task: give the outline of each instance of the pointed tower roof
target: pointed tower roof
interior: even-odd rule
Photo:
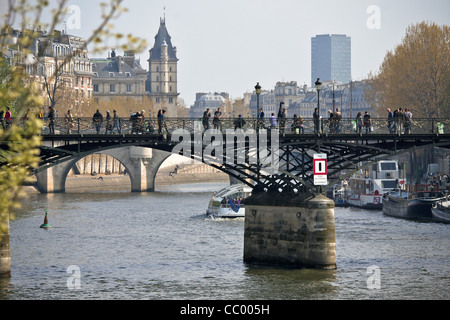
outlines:
[[[158,33],[155,37],[155,43],[153,47],[150,51],[150,57],[149,61],[156,60],[161,60],[161,46],[166,45],[168,46],[168,54],[169,60],[178,60],[176,56],[176,51],[172,44],[171,39],[166,27],[165,18],[160,18],[160,27]]]

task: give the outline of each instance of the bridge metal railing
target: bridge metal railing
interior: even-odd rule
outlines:
[[[238,128],[246,129],[279,129],[282,134],[312,134],[316,133],[329,134],[353,134],[357,133],[366,134],[444,134],[450,132],[450,119],[414,119],[410,121],[389,121],[383,118],[372,118],[370,123],[361,123],[353,119],[342,119],[338,121],[323,119],[316,121],[310,118],[300,119],[289,118],[272,120],[267,118],[263,119],[247,118],[236,119],[228,118],[222,119],[216,124],[211,118],[206,124],[202,119],[194,118],[168,118],[163,122],[154,118],[139,120],[128,118],[121,118],[116,121],[104,119],[100,122],[94,122],[92,118],[73,118],[71,122],[64,118],[55,118],[52,122],[45,117],[42,132],[43,136],[50,134],[50,129],[53,125],[55,135],[88,134],[148,134],[171,133],[178,129],[184,129],[192,133],[197,132],[203,132],[207,129],[217,128],[224,133],[228,129],[234,130]],[[25,121],[16,119],[16,123],[23,126]]]

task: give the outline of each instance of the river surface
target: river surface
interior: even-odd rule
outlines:
[[[243,261],[244,220],[216,220],[206,217],[205,210],[213,193],[226,185],[218,183],[171,186],[154,193],[102,192],[81,194],[31,195],[22,201],[22,209],[16,211],[16,219],[11,222],[11,254],[12,274],[10,279],[0,279],[0,299],[107,299],[221,300],[364,299],[386,299],[437,300],[450,299],[450,225],[412,222],[385,216],[379,211],[366,211],[347,208],[335,208],[337,270],[299,270],[247,265]],[[48,230],[40,229],[46,207],[49,213],[49,222],[54,227]]]

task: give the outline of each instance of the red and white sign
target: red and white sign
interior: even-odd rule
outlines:
[[[318,186],[322,185],[323,186],[328,185],[327,172],[327,155],[325,154],[315,154],[314,156],[313,165],[314,181],[314,185]]]
[[[327,160],[319,159],[315,159],[313,160],[314,166],[314,175],[327,175]]]

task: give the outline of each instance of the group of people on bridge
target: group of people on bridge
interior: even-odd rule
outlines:
[[[328,118],[324,119],[319,113],[319,109],[315,108],[312,119],[306,119],[296,114],[288,118],[286,109],[281,102],[278,114],[272,112],[269,117],[264,114],[263,108],[259,108],[258,113],[251,119],[245,119],[240,113],[237,118],[224,118],[221,108],[217,108],[213,114],[209,108],[205,110],[198,124],[204,131],[208,130],[212,127],[219,130],[232,128],[236,130],[246,127],[250,127],[257,130],[264,129],[270,130],[278,129],[282,135],[288,132],[295,134],[303,134],[307,132],[318,134],[326,133],[330,134],[349,133],[372,133],[376,128],[376,132],[394,134],[412,134],[413,128],[412,113],[410,109],[397,108],[393,112],[391,108],[387,109],[387,119],[373,119],[368,111],[358,113],[356,118],[344,118],[338,107],[334,111],[328,110]],[[55,135],[55,125],[60,129],[60,133],[71,134],[73,130],[80,132],[87,132],[84,130],[94,130],[98,134],[102,133],[109,134],[120,133],[143,134],[147,133],[152,134],[169,135],[169,130],[166,121],[166,110],[159,110],[156,119],[145,119],[145,111],[131,113],[129,118],[120,118],[116,110],[111,113],[107,110],[105,117],[98,108],[92,117],[91,123],[88,119],[74,118],[70,109],[65,113],[64,122],[56,119],[54,107],[49,106],[46,117],[49,133]],[[444,133],[444,121],[437,119],[429,119],[429,125],[425,122],[417,127],[428,132]],[[6,111],[0,109],[0,128],[5,129],[13,123],[12,111],[7,106]],[[198,119],[193,119],[192,123],[196,128]],[[177,122],[170,121],[171,126],[176,125]],[[40,112],[39,118],[44,119]],[[185,123],[183,118],[183,129]]]
[[[401,107],[393,111],[388,107],[388,129],[390,134],[397,133],[412,134],[412,112],[407,107],[404,111]]]

